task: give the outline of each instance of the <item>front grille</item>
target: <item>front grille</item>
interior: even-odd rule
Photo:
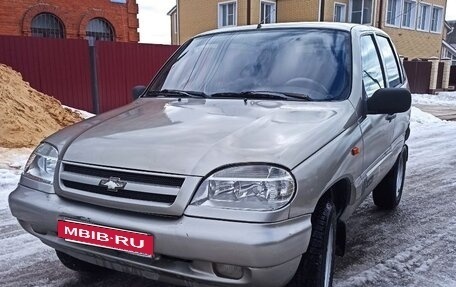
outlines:
[[[120,190],[115,192],[109,191],[105,187],[87,184],[75,182],[74,181],[62,180],[63,186],[70,188],[103,195],[119,197],[120,198],[127,198],[131,199],[158,202],[172,204],[175,200],[177,196],[170,195],[156,194],[150,193],[138,192],[130,190]]]
[[[177,177],[163,176],[136,173],[104,169],[75,165],[68,164],[64,164],[63,171],[85,175],[94,176],[103,178],[116,177],[126,181],[139,182],[153,185],[157,185],[175,187],[180,188],[184,182],[184,178]]]
[[[97,205],[133,211],[162,214],[179,214],[183,212],[182,205],[174,204],[178,200],[181,189],[185,187],[186,177],[129,169],[124,169],[74,163],[63,162],[61,166],[59,175],[60,181],[60,187],[58,194],[67,198]],[[100,184],[103,181],[117,181],[125,183],[124,188],[110,189]]]

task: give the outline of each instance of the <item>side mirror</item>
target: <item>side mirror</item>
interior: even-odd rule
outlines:
[[[146,86],[141,86],[141,85],[139,86],[135,86],[132,91],[132,96],[133,100],[135,100],[139,98],[144,92],[146,90]]]
[[[367,114],[389,114],[402,113],[408,111],[411,107],[411,94],[409,90],[401,88],[384,88],[376,91],[367,101]]]

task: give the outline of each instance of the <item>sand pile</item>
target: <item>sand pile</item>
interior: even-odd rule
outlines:
[[[63,107],[59,101],[32,88],[27,82],[23,81],[21,74],[6,66],[0,63],[0,147],[15,148],[36,146],[41,140],[55,132],[69,125],[73,124],[82,120],[82,117],[77,113]]]

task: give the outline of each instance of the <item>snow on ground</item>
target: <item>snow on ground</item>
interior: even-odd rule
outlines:
[[[77,109],[67,106],[63,105],[63,107],[71,110],[72,111],[77,113],[81,115],[82,118],[87,119],[92,117],[96,115],[89,112],[82,110]]]
[[[436,95],[424,94],[413,94],[412,97],[412,103],[415,105],[427,105],[448,106],[456,106],[456,92],[441,92]]]
[[[347,252],[344,257],[338,257],[336,262],[335,287],[356,286],[402,286],[439,287],[456,286],[456,215],[456,146],[454,142],[456,133],[456,122],[442,121],[413,107],[411,137],[408,142],[410,149],[410,155],[403,198],[400,206],[393,212],[378,211],[369,197],[348,221]],[[80,275],[67,269],[60,264],[52,249],[44,245],[37,239],[23,231],[11,215],[8,207],[7,196],[15,187],[31,149],[0,149],[0,281],[2,286],[104,286],[110,287],[123,286],[154,286],[161,287],[170,286],[129,275],[114,272],[106,276],[94,276]]]
[[[455,214],[456,206],[456,147],[454,143],[456,132],[456,123],[436,120],[426,121],[420,112],[414,114],[411,136],[409,140],[410,155],[403,199],[398,209],[392,212],[378,211],[370,199],[363,203],[348,223],[348,254],[336,261],[335,286],[456,286],[456,218]]]
[[[411,114],[411,126],[413,127],[418,124],[425,124],[440,123],[443,121],[431,114],[422,111],[418,108],[416,107],[412,107]]]

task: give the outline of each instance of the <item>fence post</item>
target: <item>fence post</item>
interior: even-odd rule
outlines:
[[[93,109],[93,113],[97,114],[101,113],[100,112],[99,93],[98,86],[97,63],[96,62],[96,39],[93,37],[89,37],[88,41],[89,47],[90,70],[91,82],[92,95]]]
[[[444,64],[443,72],[442,85],[442,89],[447,90],[448,90],[449,86],[450,77],[451,67],[452,62],[451,59],[442,59],[442,61]]]
[[[430,85],[429,87],[430,93],[434,93],[437,88],[438,69],[439,63],[439,59],[437,58],[431,58],[430,61],[432,64],[431,70]]]

